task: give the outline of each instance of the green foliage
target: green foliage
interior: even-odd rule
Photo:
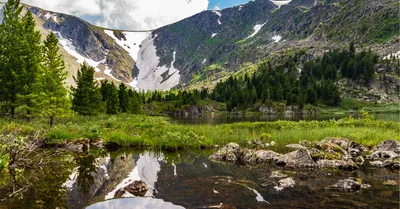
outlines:
[[[49,123],[51,127],[54,123],[54,118],[57,116],[65,116],[70,112],[71,104],[70,100],[67,97],[67,90],[64,86],[64,81],[66,78],[67,74],[64,63],[63,58],[59,53],[58,38],[51,32],[47,37],[44,43],[44,52],[43,73],[40,80],[41,86],[40,90],[41,90],[39,98],[37,103],[40,103],[40,115],[44,116],[49,118]]]
[[[77,83],[77,88],[72,87],[72,97],[73,95],[72,104],[72,110],[73,110],[80,115],[95,115],[99,114],[100,108],[101,98],[101,94],[99,89],[93,77],[94,72],[95,72],[93,67],[87,65],[85,62],[81,67],[81,68],[78,72],[77,78],[74,79]]]

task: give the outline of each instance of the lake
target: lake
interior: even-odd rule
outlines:
[[[307,115],[282,115],[284,114],[276,115],[253,115],[235,116],[231,116],[224,114],[207,114],[203,115],[199,115],[177,116],[171,116],[170,118],[171,122],[175,123],[192,125],[199,124],[210,124],[214,125],[231,123],[242,122],[263,122],[283,120],[295,121],[306,120],[319,120],[317,121],[336,119],[336,120],[347,117],[351,116],[355,118],[359,118],[362,116],[359,114],[329,114]],[[380,120],[400,122],[400,117],[399,113],[378,113],[376,114],[372,114],[376,119]]]
[[[341,208],[398,208],[399,198],[399,187],[384,184],[389,181],[399,183],[399,173],[388,170],[368,167],[362,167],[356,171],[345,171],[313,169],[300,169],[296,170],[270,165],[252,167],[241,165],[229,165],[211,161],[207,158],[213,150],[201,151],[162,152],[129,150],[122,150],[114,152],[107,152],[93,149],[90,153],[72,154],[55,154],[50,157],[51,161],[46,165],[32,167],[26,171],[12,175],[6,173],[0,174],[0,197],[4,198],[6,193],[18,188],[24,188],[24,190],[12,197],[0,202],[0,208],[32,208],[111,209],[118,208],[165,209],[200,208]],[[122,198],[114,198],[118,189],[122,188],[135,180],[142,180],[150,186],[144,197],[136,197],[126,192],[122,194]],[[359,179],[364,183],[372,186],[357,192],[330,189],[329,186],[349,177]],[[295,180],[295,187],[280,189],[276,187],[278,179],[270,177],[272,172],[277,171]]]

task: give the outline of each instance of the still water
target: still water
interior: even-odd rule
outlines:
[[[303,169],[295,170],[269,165],[250,167],[242,165],[228,165],[210,161],[208,157],[212,151],[180,152],[171,153],[148,151],[124,150],[115,152],[95,151],[82,154],[55,154],[47,159],[49,163],[27,169],[16,174],[4,173],[0,174],[0,208],[65,208],[78,209],[82,208],[95,209],[133,208],[148,209],[216,208],[398,208],[399,198],[399,187],[384,184],[390,180],[398,185],[399,181],[399,173],[384,169],[362,167],[358,170],[352,172],[344,171],[313,169]],[[349,192],[342,190],[335,190],[328,188],[339,180],[349,178],[350,176],[361,180],[372,187],[356,192]],[[123,193],[122,198],[114,198],[117,190],[126,186],[134,180],[143,180],[150,187],[144,197],[135,197],[127,192]],[[278,178],[270,177],[274,170],[294,179],[295,186],[281,190],[276,188]],[[21,192],[3,200],[10,192],[19,188],[24,188]]]
[[[326,120],[337,119],[345,118],[350,116],[356,118],[362,117],[360,114],[330,114],[308,115],[252,115],[236,116],[232,116],[221,114],[208,114],[204,115],[200,115],[176,116],[171,116],[170,120],[175,123],[192,125],[197,124],[210,124],[214,125],[231,123],[242,122],[259,122],[270,121],[287,120],[291,121],[310,120],[320,120],[318,121]],[[374,118],[380,120],[400,122],[400,113],[379,113],[377,114],[372,114]]]

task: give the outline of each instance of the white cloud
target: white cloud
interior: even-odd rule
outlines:
[[[48,10],[80,16],[89,15],[96,16],[96,25],[113,28],[138,30],[143,29],[155,29],[180,20],[200,12],[208,8],[209,0],[133,0],[52,0],[21,0],[25,3],[43,8]]]

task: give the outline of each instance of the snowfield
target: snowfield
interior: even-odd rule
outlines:
[[[116,42],[119,45],[124,48],[135,61],[137,60],[139,51],[140,51],[140,48],[142,41],[146,39],[151,33],[152,32],[122,32],[125,36],[127,40],[122,40],[124,39],[119,40],[118,38],[114,36],[113,31],[109,30],[104,30],[106,34],[113,38]]]
[[[253,34],[252,34],[245,39],[245,40],[255,36],[261,29],[266,23],[262,24],[258,24],[254,26],[253,30],[254,30]]]
[[[220,19],[222,16],[222,14],[218,11],[211,11],[214,13],[219,16]],[[218,20],[218,24],[221,25],[222,24],[219,18]]]
[[[217,33],[213,33],[211,36],[212,38],[216,36],[217,35],[219,34]]]
[[[136,65],[138,67],[139,71],[138,79],[136,87],[140,90],[168,90],[175,86],[179,84],[180,78],[180,74],[179,70],[174,68],[176,52],[173,53],[173,60],[171,63],[171,67],[163,66],[159,67],[159,61],[160,59],[157,55],[157,51],[153,41],[155,37],[148,36],[142,43],[142,47],[138,55],[138,59]],[[162,76],[167,74],[165,81]]]
[[[400,51],[399,51],[396,53],[389,54],[383,58],[384,60],[389,59],[393,59],[393,57],[396,59],[400,59]]]

